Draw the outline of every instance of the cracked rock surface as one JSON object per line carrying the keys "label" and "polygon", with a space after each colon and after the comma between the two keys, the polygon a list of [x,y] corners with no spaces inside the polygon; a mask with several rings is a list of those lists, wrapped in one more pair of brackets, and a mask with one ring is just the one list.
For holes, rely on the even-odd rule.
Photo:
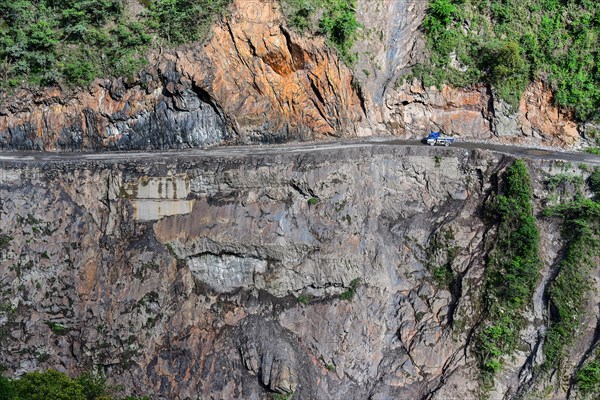
{"label": "cracked rock surface", "polygon": [[[157,399],[269,399],[276,393],[296,399],[475,399],[481,392],[478,368],[471,347],[471,336],[480,319],[481,286],[489,240],[495,230],[483,217],[487,199],[511,159],[491,152],[419,147],[377,147],[334,150],[330,152],[152,162],[144,164],[87,162],[21,166],[4,162],[0,167],[0,234],[11,238],[0,247],[0,361],[11,375],[50,368],[77,374],[93,366],[105,372],[111,383],[124,385],[130,393],[150,394]],[[545,291],[562,245],[558,224],[539,219],[545,267],[521,337],[522,346],[498,376],[491,395],[508,398],[531,387],[531,371],[542,361],[539,352],[546,314]],[[595,343],[597,295],[590,297],[589,314],[569,358],[571,369]],[[536,182],[562,171],[556,163],[541,161],[529,163]],[[456,279],[444,285],[434,277],[435,268],[448,264]],[[536,209],[547,193],[536,185]]]}

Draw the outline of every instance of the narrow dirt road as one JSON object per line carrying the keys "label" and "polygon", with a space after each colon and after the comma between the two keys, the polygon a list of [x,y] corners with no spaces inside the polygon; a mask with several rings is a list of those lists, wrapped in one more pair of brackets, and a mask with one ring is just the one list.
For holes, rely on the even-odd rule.
{"label": "narrow dirt road", "polygon": [[[388,138],[372,138],[364,140],[352,140],[314,143],[310,142],[273,145],[224,146],[205,149],[193,149],[158,151],[103,152],[97,153],[60,153],[38,152],[0,152],[0,161],[29,163],[30,162],[79,162],[102,161],[115,162],[130,161],[128,162],[173,159],[183,159],[187,160],[208,157],[234,157],[278,155],[288,153],[324,152],[345,149],[381,146],[427,146],[417,140],[392,140]],[[600,156],[586,153],[536,149],[516,146],[467,142],[458,142],[450,147],[443,149],[452,149],[456,151],[482,149],[511,155],[522,158],[552,160],[559,160],[571,162],[580,162],[600,165]]]}

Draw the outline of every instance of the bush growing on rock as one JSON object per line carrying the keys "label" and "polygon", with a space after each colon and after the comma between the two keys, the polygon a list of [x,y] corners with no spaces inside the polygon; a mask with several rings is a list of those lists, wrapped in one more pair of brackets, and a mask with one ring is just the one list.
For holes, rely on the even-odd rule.
{"label": "bush growing on rock", "polygon": [[86,400],[83,388],[79,382],[71,379],[63,373],[58,372],[54,370],[49,370],[45,372],[33,372],[27,373],[20,378],[12,382],[15,389],[16,396],[14,400]]}
{"label": "bush growing on rock", "polygon": [[[110,393],[116,389],[108,386],[104,377],[96,374],[86,373],[77,378],[73,379],[69,377],[65,374],[54,370],[50,370],[43,372],[29,372],[17,379],[13,380],[0,376],[0,400],[117,400],[117,397],[112,397]],[[129,397],[123,398],[123,400],[150,400],[149,397]]]}
{"label": "bush growing on rock", "polygon": [[592,0],[566,1],[528,0],[492,0],[488,2],[468,2],[460,0],[430,0],[428,10],[422,26],[427,38],[429,53],[427,60],[413,69],[413,74],[424,79],[428,85],[447,83],[459,86],[467,86],[476,82],[484,82],[492,85],[503,100],[516,107],[524,88],[531,80],[542,79],[554,90],[554,102],[575,111],[577,117],[582,120],[598,120],[600,116],[600,75],[597,70],[600,59],[600,49],[597,44],[600,33],[600,3]]}
{"label": "bush growing on rock", "polygon": [[531,300],[538,279],[541,262],[538,254],[540,237],[533,214],[531,179],[526,165],[522,160],[517,160],[507,171],[505,179],[506,187],[505,193],[497,195],[491,207],[490,214],[498,223],[498,231],[494,247],[490,254],[486,267],[484,282],[483,301],[485,311],[480,331],[476,336],[476,352],[486,380],[502,368],[502,357],[513,352],[518,344],[519,333],[523,323],[522,313]]}
{"label": "bush growing on rock", "polygon": [[351,51],[359,29],[361,26],[356,18],[356,0],[283,0],[282,3],[284,13],[291,27],[302,32],[309,32],[324,35],[332,46],[337,49],[342,59],[347,63],[351,65],[356,61],[356,55]]}
{"label": "bush growing on rock", "polygon": [[197,0],[190,2],[179,0],[153,0],[145,4],[150,8],[136,16],[126,8],[126,3],[118,0],[0,0],[0,67],[1,87],[19,86],[25,83],[41,86],[64,82],[83,87],[97,77],[120,76],[129,76],[139,71],[147,62],[145,53],[152,42],[165,41],[169,44],[177,44],[200,40],[216,17],[224,12],[230,0]]}
{"label": "bush growing on rock", "polygon": [[[565,358],[569,354],[566,350],[573,341],[580,326],[580,322],[585,314],[585,306],[587,295],[591,289],[590,276],[595,267],[600,248],[600,200],[600,169],[595,168],[588,180],[589,189],[594,195],[594,199],[589,199],[582,194],[581,188],[575,187],[573,199],[550,207],[544,211],[546,216],[562,218],[564,227],[563,235],[567,242],[564,256],[559,264],[559,270],[549,289],[550,322],[547,330],[543,349],[545,356],[545,366],[547,370],[557,369],[561,367]],[[582,186],[583,180],[579,179],[576,184]],[[549,185],[550,190],[557,189]]]}

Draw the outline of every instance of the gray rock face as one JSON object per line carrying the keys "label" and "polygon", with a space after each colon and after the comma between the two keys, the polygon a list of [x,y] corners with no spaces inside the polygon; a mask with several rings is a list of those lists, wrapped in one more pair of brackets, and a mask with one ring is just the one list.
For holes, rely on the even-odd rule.
{"label": "gray rock face", "polygon": [[267,262],[264,260],[244,257],[240,257],[233,255],[223,255],[204,254],[194,257],[188,257],[188,266],[195,278],[207,284],[214,290],[218,292],[226,292],[245,287],[253,286],[257,275],[261,275],[265,273],[267,268]]}
{"label": "gray rock face", "polygon": [[[220,111],[202,91],[175,71],[174,63],[165,63],[163,72],[151,67],[141,75],[140,80],[134,88],[126,88],[122,80],[114,79],[101,86],[94,86],[93,91],[83,95],[76,101],[68,98],[47,100],[60,103],[35,110],[34,99],[19,99],[3,114],[0,110],[0,117],[4,118],[0,124],[0,148],[15,150],[38,150],[75,151],[192,148],[223,143],[231,137],[224,118]],[[30,122],[22,123],[11,121],[17,115],[26,116]],[[34,109],[27,117],[27,112],[30,108]]]}
{"label": "gray rock face", "polygon": [[515,112],[511,110],[509,105],[505,102],[498,98],[494,97],[493,105],[494,117],[492,126],[495,134],[499,136],[517,136],[521,134],[519,122]]}
{"label": "gray rock face", "polygon": [[[476,399],[483,391],[470,340],[481,315],[481,285],[493,224],[483,218],[487,198],[510,159],[488,152],[422,147],[359,148],[273,156],[185,159],[145,163],[51,163],[44,165],[0,165],[0,228],[3,239],[0,251],[0,362],[13,374],[53,368],[75,374],[91,367],[105,371],[111,383],[124,385],[129,393],[150,394],[157,399],[270,399],[275,393],[295,399]],[[547,307],[544,295],[561,247],[559,227],[553,221],[540,220],[545,267],[515,358],[507,358],[490,396],[509,398],[534,386],[531,372],[541,361],[540,347]],[[567,368],[570,372],[594,343],[598,298],[593,297],[576,346],[569,352]],[[561,171],[559,164],[535,162],[529,163],[536,182]],[[434,278],[435,268],[448,264],[456,277],[449,286]],[[548,194],[541,185],[536,185],[536,208]]]}
{"label": "gray rock face", "polygon": [[219,144],[226,139],[228,135],[224,120],[215,110],[212,105],[202,101],[190,89],[186,89],[176,97],[166,97],[161,101],[149,112],[140,113],[133,118],[128,118],[123,121],[117,119],[106,128],[109,136],[120,138],[108,149],[128,150],[133,149],[147,149],[190,148]]}
{"label": "gray rock face", "polygon": [[363,33],[355,46],[359,56],[358,63],[354,69],[368,96],[375,105],[383,105],[385,93],[394,87],[397,78],[408,70],[423,58],[424,41],[419,31],[427,8],[427,2],[423,1],[407,0],[393,1],[385,0],[374,2],[358,2],[357,7],[358,18],[364,26]]}

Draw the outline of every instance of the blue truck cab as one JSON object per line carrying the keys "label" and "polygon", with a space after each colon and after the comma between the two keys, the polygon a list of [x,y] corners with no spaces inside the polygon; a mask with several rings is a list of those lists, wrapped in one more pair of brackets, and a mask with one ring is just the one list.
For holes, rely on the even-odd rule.
{"label": "blue truck cab", "polygon": [[454,143],[455,139],[451,137],[445,136],[442,135],[441,132],[431,132],[427,138],[426,142],[431,146],[437,145],[441,145],[448,146],[453,143]]}

